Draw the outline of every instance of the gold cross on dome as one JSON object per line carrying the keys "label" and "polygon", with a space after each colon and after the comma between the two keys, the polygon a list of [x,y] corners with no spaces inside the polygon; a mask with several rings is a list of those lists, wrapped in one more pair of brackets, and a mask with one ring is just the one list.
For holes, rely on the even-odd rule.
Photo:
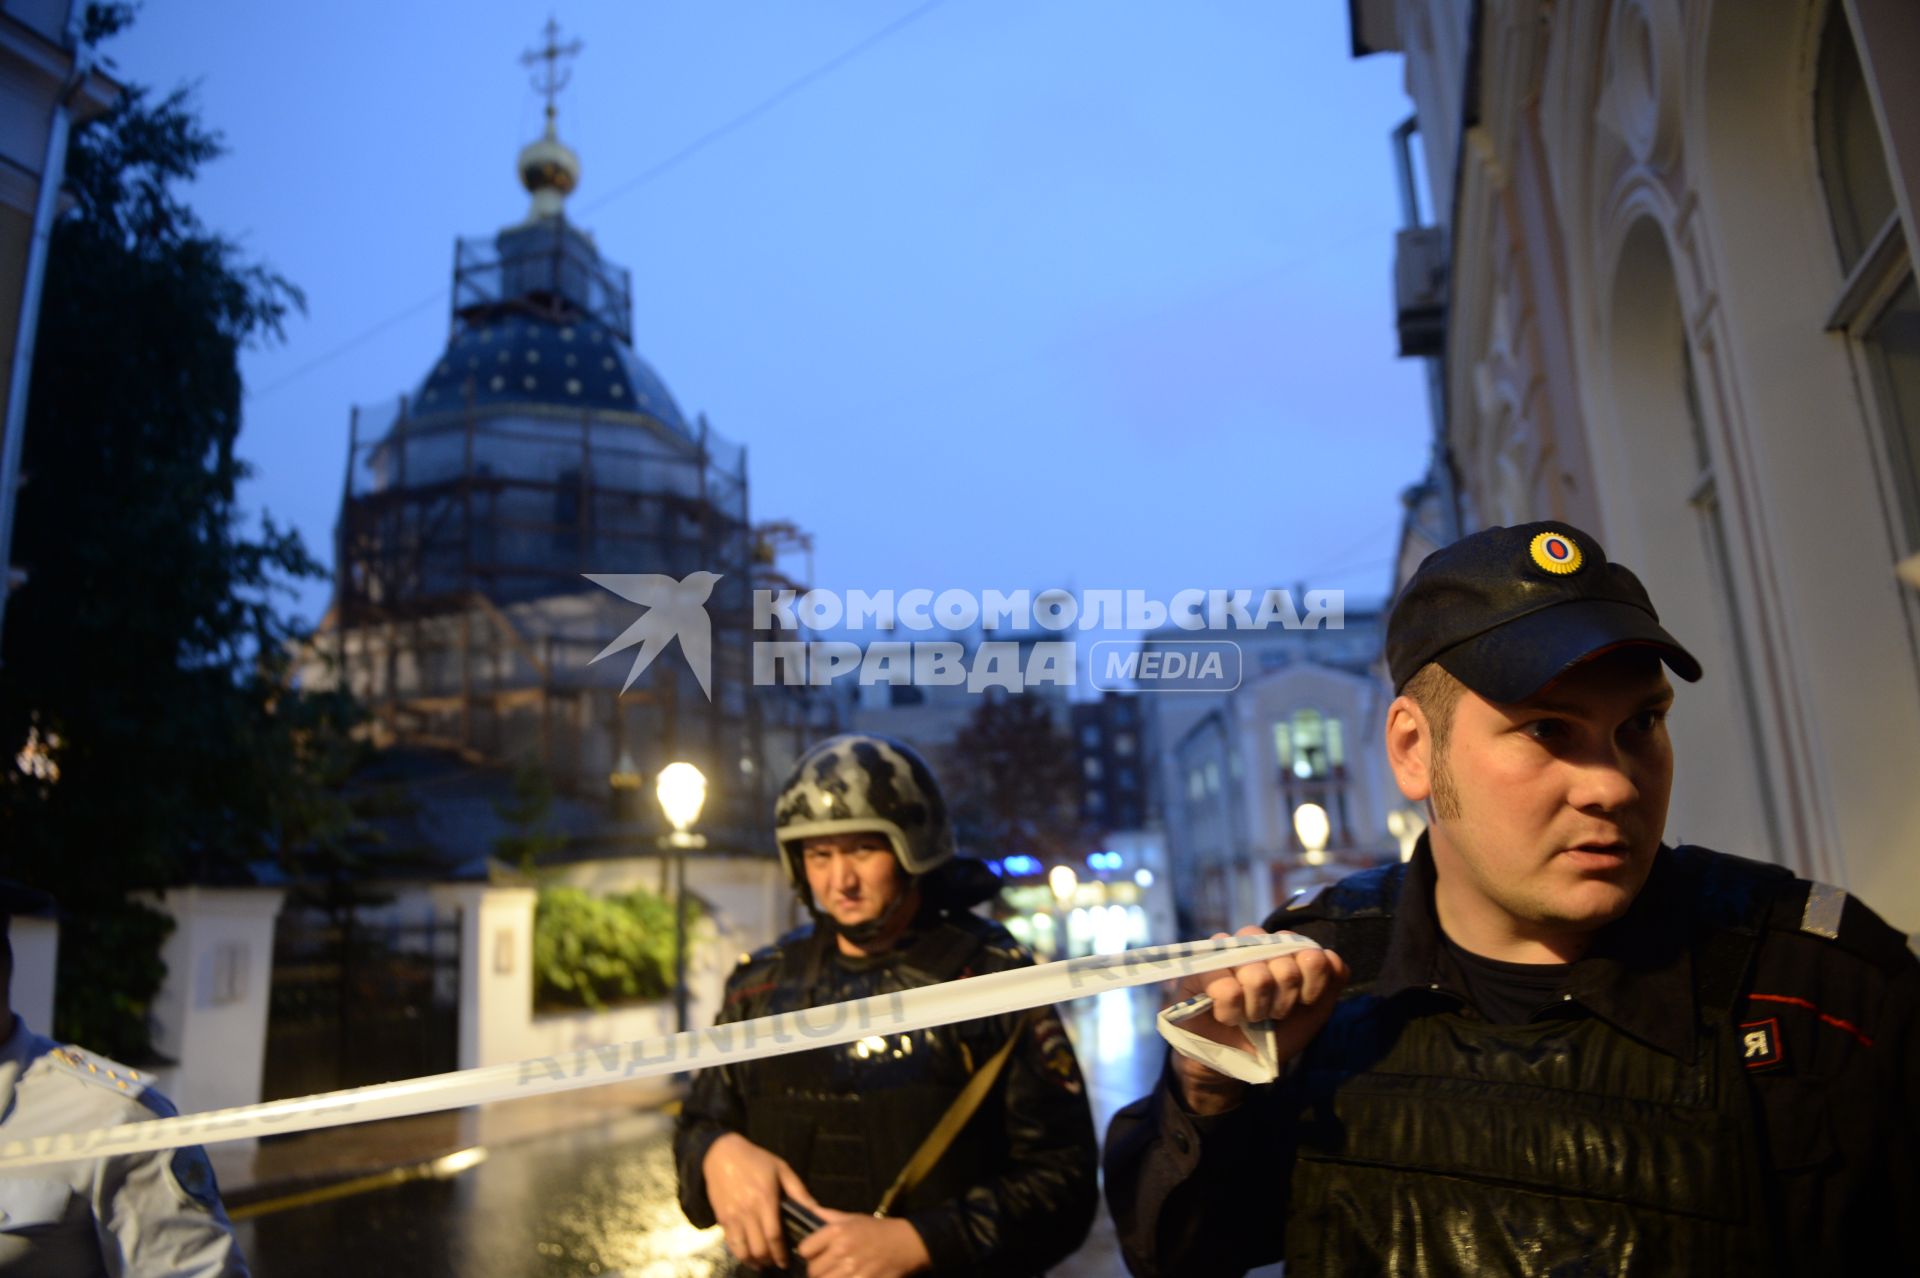
{"label": "gold cross on dome", "polygon": [[[521,58],[522,65],[535,69],[532,86],[546,97],[545,116],[550,127],[556,116],[555,100],[558,93],[569,82],[570,72],[560,64],[562,59],[577,56],[583,47],[581,40],[575,39],[562,46],[558,41],[560,30],[556,19],[550,17],[544,29],[546,47],[524,52]],[[538,67],[541,62],[546,64],[544,68]]]}

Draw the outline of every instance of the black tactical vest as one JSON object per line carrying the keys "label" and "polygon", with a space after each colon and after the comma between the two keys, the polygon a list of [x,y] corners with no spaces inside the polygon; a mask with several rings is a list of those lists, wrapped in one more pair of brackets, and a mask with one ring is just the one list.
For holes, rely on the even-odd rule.
{"label": "black tactical vest", "polygon": [[[748,1139],[786,1159],[821,1204],[845,1211],[870,1212],[978,1066],[1000,1045],[986,1022],[876,1037],[851,1044],[751,1062],[744,1079]],[[950,924],[940,922],[920,937],[898,961],[855,974],[837,971],[829,949],[833,938],[816,933],[784,947],[776,981],[750,1016],[770,1015],[954,979],[980,947],[980,939]],[[892,1207],[894,1216],[957,1197],[1005,1163],[1004,1137],[995,1123],[969,1122],[927,1178]]]}
{"label": "black tactical vest", "polygon": [[1752,1102],[1730,1023],[1770,897],[1771,869],[1691,847],[1668,852],[1684,870],[1695,905],[1690,943],[1697,1022],[1691,1061],[1677,1059],[1588,1014],[1491,1027],[1448,997],[1417,989],[1375,995],[1366,989],[1383,959],[1401,875],[1388,872],[1349,882],[1273,922],[1307,931],[1347,959],[1355,974],[1348,995],[1303,1058],[1292,1084],[1303,1096],[1286,1249],[1288,1278],[1327,1274],[1764,1274],[1773,1270]]}

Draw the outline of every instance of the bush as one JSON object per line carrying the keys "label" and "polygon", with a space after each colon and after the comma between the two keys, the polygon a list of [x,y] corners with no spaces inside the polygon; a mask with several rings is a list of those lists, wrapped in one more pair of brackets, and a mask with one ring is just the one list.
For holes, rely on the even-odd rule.
{"label": "bush", "polygon": [[[613,1003],[661,998],[672,992],[674,911],[673,901],[643,889],[601,897],[576,888],[550,886],[539,890],[534,928],[535,1008],[542,1010],[589,1008],[598,1011]],[[688,946],[693,947],[696,922],[705,915],[697,900],[688,899]]]}

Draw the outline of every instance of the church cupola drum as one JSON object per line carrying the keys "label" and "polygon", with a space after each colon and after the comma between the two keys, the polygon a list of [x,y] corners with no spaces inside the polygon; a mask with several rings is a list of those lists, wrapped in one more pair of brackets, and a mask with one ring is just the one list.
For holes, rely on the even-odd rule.
{"label": "church cupola drum", "polygon": [[633,350],[630,273],[602,259],[590,236],[566,217],[565,203],[582,178],[581,158],[557,136],[555,97],[567,80],[559,60],[580,51],[579,41],[560,46],[555,25],[549,22],[546,45],[524,59],[541,67],[536,85],[547,97],[544,134],[519,152],[517,172],[532,201],[526,220],[488,239],[462,240],[457,244],[453,288],[453,337],[445,354],[420,387],[415,412],[473,404],[541,402],[572,409],[590,407],[641,413],[684,439],[693,436],[663,382]]}

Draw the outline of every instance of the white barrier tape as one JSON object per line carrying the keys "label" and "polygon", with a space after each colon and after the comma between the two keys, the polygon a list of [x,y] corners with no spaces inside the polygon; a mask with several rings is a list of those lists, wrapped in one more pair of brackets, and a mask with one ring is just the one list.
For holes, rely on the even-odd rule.
{"label": "white barrier tape", "polygon": [[100,1158],[408,1116],[546,1094],[844,1044],[877,1034],[908,1032],[1049,1005],[1109,990],[1141,985],[1278,957],[1317,945],[1290,932],[1197,941],[1028,967],[736,1023],[576,1051],[572,1053],[254,1105],[0,1143],[0,1173],[68,1161]]}
{"label": "white barrier tape", "polygon": [[1251,1053],[1226,1046],[1184,1028],[1181,1022],[1212,1011],[1213,1000],[1203,993],[1161,1010],[1157,1019],[1158,1032],[1176,1051],[1217,1071],[1245,1082],[1260,1084],[1273,1082],[1280,1074],[1273,1023],[1269,1020],[1245,1024],[1241,1027],[1249,1042]]}

